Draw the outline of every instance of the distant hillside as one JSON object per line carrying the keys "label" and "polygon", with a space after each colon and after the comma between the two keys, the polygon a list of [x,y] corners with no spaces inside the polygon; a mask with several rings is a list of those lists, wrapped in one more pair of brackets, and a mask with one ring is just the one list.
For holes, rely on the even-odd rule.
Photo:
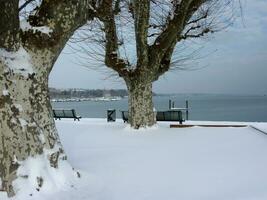
{"label": "distant hillside", "polygon": [[51,99],[59,99],[78,98],[86,98],[105,97],[123,97],[128,96],[128,94],[127,90],[123,89],[113,89],[109,90],[101,89],[63,89],[49,88],[49,92]]}

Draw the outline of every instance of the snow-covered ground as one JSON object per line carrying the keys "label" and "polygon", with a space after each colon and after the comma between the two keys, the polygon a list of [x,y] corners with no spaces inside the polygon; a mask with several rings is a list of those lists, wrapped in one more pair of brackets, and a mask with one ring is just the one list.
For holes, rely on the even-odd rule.
{"label": "snow-covered ground", "polygon": [[[161,122],[154,128],[138,131],[132,130],[120,121],[108,124],[105,119],[82,119],[81,121],[65,120],[57,121],[57,125],[61,139],[70,163],[81,172],[81,179],[75,182],[73,188],[65,188],[54,193],[46,193],[41,191],[32,196],[28,196],[29,199],[48,200],[145,200],[267,200],[267,135],[260,132],[250,127],[238,128],[203,128],[199,127],[185,128],[169,128],[170,122]],[[267,123],[250,123],[262,130],[267,130]],[[186,122],[190,124],[214,124],[214,122]],[[241,124],[239,123],[219,123],[223,124]],[[15,199],[23,199],[18,197]]]}

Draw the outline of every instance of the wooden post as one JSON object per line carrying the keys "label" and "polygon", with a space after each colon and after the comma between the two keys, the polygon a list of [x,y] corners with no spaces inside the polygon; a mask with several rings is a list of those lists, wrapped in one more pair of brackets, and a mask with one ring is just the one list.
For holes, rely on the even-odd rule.
{"label": "wooden post", "polygon": [[169,110],[171,110],[171,102],[172,102],[169,98]]}
{"label": "wooden post", "polygon": [[188,109],[189,107],[188,100],[186,100],[186,120],[188,120],[188,116],[189,114]]}
{"label": "wooden post", "polygon": [[172,104],[172,108],[176,107],[175,106],[175,102],[173,100]]}

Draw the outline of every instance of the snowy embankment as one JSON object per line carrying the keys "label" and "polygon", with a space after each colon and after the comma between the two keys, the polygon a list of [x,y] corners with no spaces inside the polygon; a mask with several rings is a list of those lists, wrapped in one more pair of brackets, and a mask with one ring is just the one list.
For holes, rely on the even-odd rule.
{"label": "snowy embankment", "polygon": [[[57,121],[57,125],[62,142],[71,164],[82,173],[81,180],[73,184],[76,186],[54,193],[47,193],[40,191],[36,196],[29,196],[29,199],[48,200],[57,200],[61,199],[68,200],[151,200],[234,200],[267,200],[267,175],[266,171],[267,165],[267,136],[250,127],[240,128],[202,128],[198,127],[169,129],[170,123],[162,122],[153,128],[139,131],[132,130],[120,121],[113,123],[107,123],[105,119],[82,119],[79,123],[71,120],[65,120]],[[249,123],[263,130],[267,130],[267,123]],[[186,122],[196,124],[201,122]]]}

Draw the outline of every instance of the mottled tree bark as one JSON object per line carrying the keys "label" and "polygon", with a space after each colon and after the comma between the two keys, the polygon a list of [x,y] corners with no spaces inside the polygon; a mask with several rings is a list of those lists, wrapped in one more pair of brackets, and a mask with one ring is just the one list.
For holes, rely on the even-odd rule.
{"label": "mottled tree bark", "polygon": [[[53,66],[48,52],[47,56],[44,54],[36,55],[36,53],[32,53],[31,56],[36,58],[30,59],[28,63],[18,63],[20,72],[12,69],[3,62],[3,57],[1,57],[0,65],[1,71],[0,78],[1,82],[0,87],[1,94],[0,95],[0,144],[0,175],[2,182],[2,190],[7,191],[9,196],[13,196],[15,193],[12,186],[12,182],[17,178],[16,173],[17,168],[20,166],[19,162],[24,160],[31,156],[42,154],[44,149],[53,149],[49,157],[51,167],[56,167],[57,165],[59,156],[54,156],[60,153],[64,157],[63,151],[59,140],[54,121],[51,114],[51,107],[48,94],[48,73],[46,70],[47,65]],[[37,67],[33,67],[33,71],[29,73],[26,71],[28,67],[23,65],[39,66]],[[57,145],[57,148],[53,148]]]}
{"label": "mottled tree bark", "polygon": [[[38,29],[20,30],[19,21],[18,0],[11,0],[9,1],[1,1],[0,5],[2,17],[0,20],[1,33],[0,46],[0,184],[0,190],[6,191],[9,196],[14,196],[16,192],[13,187],[13,181],[18,178],[17,171],[21,164],[30,157],[34,157],[40,155],[45,155],[50,167],[58,168],[59,164],[59,160],[67,160],[59,139],[52,114],[52,109],[48,94],[48,78],[55,62],[66,43],[76,29],[85,24],[87,20],[92,18],[92,14],[91,6],[87,0],[73,1],[67,1],[63,0],[53,1],[43,0],[38,12],[33,16],[28,19],[32,27]],[[52,31],[49,33],[44,33],[38,30],[39,26],[45,26]],[[42,177],[36,177],[36,184],[41,187]],[[23,178],[27,178],[28,174],[23,174]]]}
{"label": "mottled tree bark", "polygon": [[137,129],[141,127],[151,126],[155,124],[156,122],[155,118],[155,114],[153,110],[152,91],[152,82],[147,79],[139,78],[141,77],[135,77],[137,78],[130,80],[132,81],[126,81],[126,83],[128,90],[128,96],[129,118],[129,122],[133,128]]}

